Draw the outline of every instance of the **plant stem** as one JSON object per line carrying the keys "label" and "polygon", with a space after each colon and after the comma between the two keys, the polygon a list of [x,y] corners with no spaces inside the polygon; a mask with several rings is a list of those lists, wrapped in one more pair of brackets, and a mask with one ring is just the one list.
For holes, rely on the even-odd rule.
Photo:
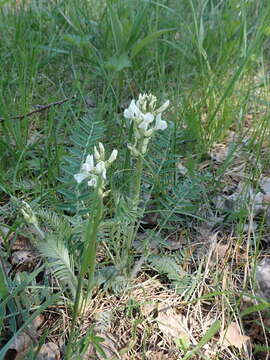
{"label": "plant stem", "polygon": [[96,195],[96,200],[94,204],[92,213],[88,221],[86,231],[85,244],[84,248],[81,268],[78,279],[78,282],[75,300],[72,318],[70,335],[69,342],[67,347],[65,360],[71,359],[72,353],[72,347],[75,336],[76,326],[76,321],[78,316],[81,312],[83,305],[82,298],[84,277],[88,272],[88,283],[87,292],[84,296],[89,300],[94,284],[94,275],[96,259],[96,249],[97,247],[96,240],[98,228],[103,215],[103,200],[102,193],[100,194],[97,186]]}
{"label": "plant stem", "polygon": [[[143,166],[143,160],[144,160],[142,156],[138,156],[135,171],[136,173],[134,181],[131,188],[130,198],[132,199],[133,207],[133,212],[136,213],[138,208],[140,197],[141,185],[141,181]],[[130,254],[133,242],[137,232],[136,220],[137,220],[135,215],[131,225],[131,230],[128,237],[126,246],[126,250],[127,262],[126,260],[127,266],[127,275],[130,275],[131,266],[129,265]]]}
{"label": "plant stem", "polygon": [[141,181],[143,166],[143,157],[141,156],[140,155],[137,159],[136,168],[136,170],[135,168],[136,173],[134,181],[132,188],[132,193],[130,194],[134,204],[134,210],[136,211],[138,207],[140,196],[141,185]]}

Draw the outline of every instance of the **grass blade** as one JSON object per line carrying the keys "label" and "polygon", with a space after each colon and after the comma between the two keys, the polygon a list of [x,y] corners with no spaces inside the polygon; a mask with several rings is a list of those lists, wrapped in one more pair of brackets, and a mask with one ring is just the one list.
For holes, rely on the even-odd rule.
{"label": "grass blade", "polygon": [[200,349],[216,334],[219,329],[221,325],[220,321],[218,320],[216,320],[213,324],[208,330],[198,343],[194,348],[194,349],[190,351],[184,356],[182,360],[187,360],[189,359],[196,354],[196,352]]}
{"label": "grass blade", "polygon": [[56,294],[51,297],[40,306],[29,318],[22,326],[5,345],[1,350],[0,353],[0,359],[3,359],[10,346],[13,342],[23,331],[28,325],[30,325],[33,320],[45,310],[49,306],[54,304],[60,296],[59,292],[58,294]]}
{"label": "grass blade", "polygon": [[133,48],[131,52],[131,58],[133,58],[137,55],[142,51],[144,47],[154,40],[158,38],[162,35],[168,32],[175,30],[174,28],[168,28],[170,29],[165,29],[159,30],[148,35],[143,39],[136,44]]}

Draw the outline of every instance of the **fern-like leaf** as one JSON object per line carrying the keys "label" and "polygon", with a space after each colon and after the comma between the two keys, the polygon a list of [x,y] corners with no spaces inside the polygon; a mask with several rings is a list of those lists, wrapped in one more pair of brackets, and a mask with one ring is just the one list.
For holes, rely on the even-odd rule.
{"label": "fern-like leaf", "polygon": [[174,285],[179,289],[187,286],[189,281],[189,275],[182,269],[180,261],[176,257],[167,255],[153,255],[148,258],[148,261],[150,265],[150,266],[161,274],[166,276],[168,279],[172,281],[173,285]]}
{"label": "fern-like leaf", "polygon": [[56,236],[50,235],[44,241],[39,243],[37,246],[42,256],[48,259],[48,263],[50,268],[52,272],[59,281],[63,284],[67,284],[72,295],[73,299],[75,299],[76,290],[77,286],[77,279],[74,270],[73,261],[64,242],[61,238],[56,238]]}
{"label": "fern-like leaf", "polygon": [[36,211],[36,215],[38,216],[41,226],[46,228],[46,232],[53,232],[59,234],[60,234],[62,239],[67,239],[71,236],[72,230],[70,223],[64,216],[60,216],[56,213],[50,210],[41,209],[37,209]]}

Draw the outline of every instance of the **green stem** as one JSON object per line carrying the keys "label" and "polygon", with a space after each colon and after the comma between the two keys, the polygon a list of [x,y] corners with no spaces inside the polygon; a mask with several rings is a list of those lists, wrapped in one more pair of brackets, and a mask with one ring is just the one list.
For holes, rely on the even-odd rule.
{"label": "green stem", "polygon": [[96,259],[96,249],[97,247],[96,240],[98,228],[103,216],[103,200],[102,193],[99,193],[99,190],[97,186],[96,195],[96,201],[91,215],[89,218],[86,229],[86,235],[81,268],[78,279],[78,283],[73,311],[71,326],[71,331],[65,359],[71,359],[72,353],[72,347],[75,336],[76,330],[76,322],[79,314],[81,314],[82,307],[83,301],[82,303],[83,284],[85,276],[88,272],[88,284],[86,297],[89,298],[93,288],[94,284],[94,275]]}
{"label": "green stem", "polygon": [[[144,160],[142,156],[138,156],[135,171],[135,178],[131,188],[130,198],[132,199],[133,207],[132,211],[133,209],[134,213],[136,213],[138,208],[140,198],[141,186],[141,182],[143,166],[143,162]],[[131,226],[131,230],[128,237],[126,247],[126,252],[125,256],[127,256],[127,267],[126,271],[128,276],[130,275],[131,265],[129,262],[132,257],[130,253],[131,251],[132,245],[137,232],[136,218],[135,216],[132,222]]]}
{"label": "green stem", "polygon": [[131,196],[130,196],[133,201],[134,205],[134,209],[135,211],[137,210],[140,198],[141,182],[142,173],[143,167],[143,157],[141,156],[140,155],[137,159],[136,167],[135,172],[136,172],[135,175],[134,183],[133,183]]}
{"label": "green stem", "polygon": [[82,266],[82,278],[88,271],[88,283],[87,292],[88,298],[91,293],[93,289],[94,285],[94,277],[96,261],[96,256],[97,240],[96,242],[98,228],[103,216],[103,199],[102,195],[98,195],[97,211],[94,222],[88,230],[90,235],[90,231],[92,231],[91,236],[92,240],[90,241],[89,241],[87,249],[84,255]]}
{"label": "green stem", "polygon": [[45,234],[44,233],[37,224],[34,224],[34,227],[37,233],[42,240],[46,239],[45,238]]}

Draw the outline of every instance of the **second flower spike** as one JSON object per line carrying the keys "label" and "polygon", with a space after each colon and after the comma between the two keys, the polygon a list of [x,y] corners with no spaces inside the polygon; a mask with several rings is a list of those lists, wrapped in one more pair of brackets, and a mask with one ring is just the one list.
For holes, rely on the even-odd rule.
{"label": "second flower spike", "polygon": [[155,131],[160,130],[165,130],[167,127],[167,122],[161,119],[162,112],[163,112],[168,108],[169,104],[169,99],[163,105],[156,109],[157,98],[151,94],[140,94],[138,99],[136,102],[133,98],[128,108],[124,112],[124,117],[133,121],[133,130],[134,128],[133,136],[134,140],[132,145],[128,145],[129,148],[134,156],[144,155],[146,153],[149,140],[154,134]]}

